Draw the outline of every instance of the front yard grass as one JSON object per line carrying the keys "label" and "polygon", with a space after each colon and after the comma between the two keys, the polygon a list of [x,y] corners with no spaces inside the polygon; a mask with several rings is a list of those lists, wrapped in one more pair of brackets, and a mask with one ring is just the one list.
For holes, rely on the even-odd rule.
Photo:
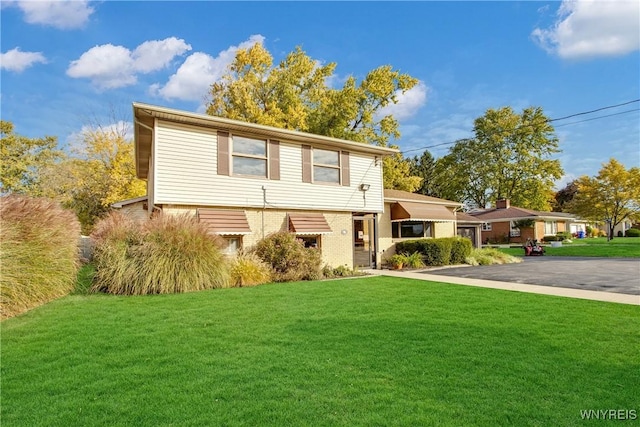
{"label": "front yard grass", "polygon": [[[71,295],[2,323],[2,426],[90,425],[95,426],[199,426],[206,425],[337,426],[404,425],[477,426],[515,425],[519,426],[584,425],[580,410],[619,409],[639,411],[640,379],[640,307],[386,277],[369,277],[332,281],[277,284],[172,295],[145,296]],[[587,424],[608,425],[601,420]]]}
{"label": "front yard grass", "polygon": [[[627,237],[615,238],[609,241],[604,237],[597,238],[575,239],[570,243],[563,242],[561,247],[556,248],[549,246],[545,246],[545,255],[552,256],[602,257],[640,257],[640,238],[632,237]],[[513,248],[501,248],[500,250],[508,254],[516,256],[524,256],[524,251],[521,247]]]}

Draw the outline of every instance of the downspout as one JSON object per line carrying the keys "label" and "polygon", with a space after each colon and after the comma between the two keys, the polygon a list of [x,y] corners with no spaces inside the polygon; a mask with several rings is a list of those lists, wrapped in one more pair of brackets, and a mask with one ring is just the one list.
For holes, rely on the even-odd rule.
{"label": "downspout", "polygon": [[264,240],[265,234],[264,228],[265,228],[264,222],[264,218],[266,206],[266,190],[265,186],[262,186],[263,198],[263,206],[261,214],[261,223],[262,237]]}

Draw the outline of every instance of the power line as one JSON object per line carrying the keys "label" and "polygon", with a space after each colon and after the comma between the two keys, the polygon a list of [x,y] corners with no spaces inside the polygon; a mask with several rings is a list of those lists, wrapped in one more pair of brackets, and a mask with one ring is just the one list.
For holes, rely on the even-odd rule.
{"label": "power line", "polygon": [[569,123],[561,124],[554,126],[556,128],[569,125],[576,124],[599,119],[609,117],[625,114],[632,112],[635,112],[640,111],[640,107],[636,109],[628,110],[622,112],[614,113],[607,115],[591,118]]}
{"label": "power line", "polygon": [[[603,107],[593,110],[574,114],[559,118],[553,119],[552,119],[547,120],[550,122],[562,120],[582,115],[590,114],[596,112],[604,110],[618,107],[631,104],[634,103],[640,102],[640,99],[636,99],[634,100],[619,104],[605,107]],[[606,117],[608,116],[603,116]]]}
{"label": "power line", "polygon": [[[605,110],[640,102],[640,99],[633,100],[618,104],[604,107],[588,111],[577,113],[562,117],[553,119],[546,119],[540,123],[531,123],[523,125],[523,127],[563,120],[570,118]],[[554,128],[600,119],[610,117],[640,110],[640,109],[635,109],[633,110],[629,110],[622,112],[601,116],[570,123],[555,125]],[[399,153],[404,154],[417,151],[423,151],[427,149],[456,144],[460,139],[458,140],[431,145],[409,150],[402,151]]]}

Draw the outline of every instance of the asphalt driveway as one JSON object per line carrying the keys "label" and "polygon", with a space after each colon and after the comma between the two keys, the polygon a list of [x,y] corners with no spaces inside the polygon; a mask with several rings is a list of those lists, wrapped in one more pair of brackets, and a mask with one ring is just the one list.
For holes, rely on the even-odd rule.
{"label": "asphalt driveway", "polygon": [[524,257],[522,263],[501,265],[456,267],[424,270],[419,273],[427,274],[499,281],[506,282],[549,286],[619,293],[635,295],[640,295],[640,258],[598,258],[576,257],[556,257],[544,256],[542,257]]}

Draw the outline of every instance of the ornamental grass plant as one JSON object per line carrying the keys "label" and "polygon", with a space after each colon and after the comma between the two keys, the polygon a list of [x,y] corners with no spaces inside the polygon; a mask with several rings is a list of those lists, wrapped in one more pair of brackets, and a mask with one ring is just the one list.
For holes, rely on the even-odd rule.
{"label": "ornamental grass plant", "polygon": [[254,286],[270,282],[272,279],[272,272],[271,267],[260,259],[255,253],[247,252],[240,252],[238,255],[231,259],[230,264],[231,285],[235,287],[243,287]]}
{"label": "ornamental grass plant", "polygon": [[511,263],[518,263],[522,262],[522,258],[510,255],[495,248],[483,248],[481,249],[474,249],[466,259],[466,263],[473,266],[482,265],[506,264]]}
{"label": "ornamental grass plant", "polygon": [[191,216],[158,214],[142,226],[116,212],[111,214],[98,224],[92,237],[95,243],[94,259],[96,268],[92,290],[106,293],[132,295],[178,293],[209,289],[230,287],[230,278],[227,264],[215,237],[209,235],[206,226]]}
{"label": "ornamental grass plant", "polygon": [[0,277],[0,318],[5,318],[14,316],[54,299],[68,294],[74,288],[78,266],[78,249],[80,234],[80,225],[75,215],[70,211],[64,209],[56,202],[42,198],[34,198],[16,195],[10,195],[0,198],[0,263],[2,270]]}

